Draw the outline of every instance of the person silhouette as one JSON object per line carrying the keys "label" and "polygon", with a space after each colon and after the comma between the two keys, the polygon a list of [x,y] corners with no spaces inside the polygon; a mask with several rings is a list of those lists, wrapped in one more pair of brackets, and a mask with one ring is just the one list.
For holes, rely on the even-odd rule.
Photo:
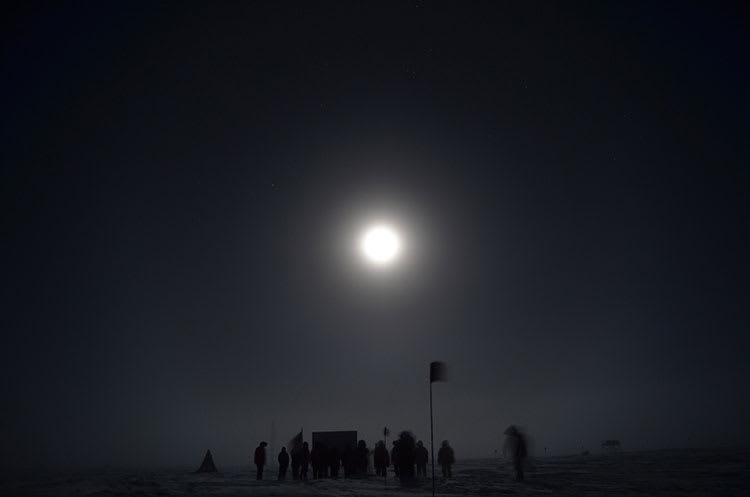
{"label": "person silhouette", "polygon": [[384,441],[381,440],[377,443],[373,453],[373,461],[375,468],[377,476],[381,476],[385,477],[387,474],[387,468],[389,464],[389,457],[388,450],[386,449]]}
{"label": "person silhouette", "polygon": [[319,442],[314,442],[313,447],[310,453],[312,469],[313,471],[313,479],[319,479],[325,477],[324,470],[326,463],[326,450],[324,445]]}
{"label": "person silhouette", "polygon": [[349,478],[353,477],[356,464],[356,454],[354,450],[349,443],[347,444],[342,455],[342,461],[344,472],[344,477]]}
{"label": "person silhouette", "polygon": [[300,479],[307,480],[308,469],[310,462],[310,452],[308,443],[304,442],[302,446],[301,452],[300,465]]}
{"label": "person silhouette", "polygon": [[444,479],[445,478],[451,478],[452,476],[451,467],[455,460],[454,452],[448,441],[444,440],[438,453],[438,462],[441,466]]}
{"label": "person silhouette", "polygon": [[289,465],[289,455],[286,450],[286,447],[282,447],[281,451],[278,456],[279,469],[278,480],[284,480],[286,475],[287,469]]}
{"label": "person silhouette", "polygon": [[506,439],[504,449],[504,455],[509,453],[513,461],[517,481],[523,481],[524,478],[523,469],[526,459],[528,453],[526,437],[524,435],[516,426],[512,425],[505,430]]}
{"label": "person silhouette", "polygon": [[255,450],[254,457],[254,461],[257,470],[256,475],[257,480],[263,480],[263,470],[266,460],[265,448],[268,444],[263,440]]}
{"label": "person silhouette", "polygon": [[421,440],[417,442],[417,446],[415,450],[415,460],[417,471],[418,476],[426,477],[426,467],[428,460],[428,453],[427,449],[423,446],[423,442]]}
{"label": "person silhouette", "polygon": [[337,447],[332,447],[328,452],[328,458],[329,476],[332,478],[338,478],[338,475],[341,464],[341,456],[339,451]]}
{"label": "person silhouette", "polygon": [[359,440],[356,451],[356,456],[355,471],[358,477],[367,477],[367,471],[369,455],[369,450],[364,440]]}
{"label": "person silhouette", "polygon": [[407,483],[414,480],[415,474],[414,470],[415,458],[415,437],[410,431],[403,431],[399,434],[398,455],[399,476],[401,483]]}

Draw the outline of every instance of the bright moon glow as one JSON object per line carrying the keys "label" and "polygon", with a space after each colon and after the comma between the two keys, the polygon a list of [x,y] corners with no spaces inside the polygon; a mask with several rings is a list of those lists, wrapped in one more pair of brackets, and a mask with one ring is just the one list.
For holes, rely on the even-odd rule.
{"label": "bright moon glow", "polygon": [[399,253],[401,244],[397,234],[391,229],[385,226],[377,226],[366,231],[361,242],[361,248],[368,259],[374,263],[382,265],[392,262]]}

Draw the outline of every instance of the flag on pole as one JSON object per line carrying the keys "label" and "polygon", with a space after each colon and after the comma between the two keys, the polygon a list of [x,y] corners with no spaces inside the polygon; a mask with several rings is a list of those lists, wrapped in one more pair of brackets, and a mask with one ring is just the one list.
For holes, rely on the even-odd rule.
{"label": "flag on pole", "polygon": [[439,361],[435,361],[430,363],[430,383],[441,381],[447,381],[447,369],[445,363]]}
{"label": "flag on pole", "polygon": [[303,442],[303,433],[302,428],[299,433],[289,442],[289,449],[290,451],[295,448],[302,448]]}
{"label": "flag on pole", "polygon": [[387,438],[390,434],[390,430],[386,427],[384,427],[383,432],[384,437]]}

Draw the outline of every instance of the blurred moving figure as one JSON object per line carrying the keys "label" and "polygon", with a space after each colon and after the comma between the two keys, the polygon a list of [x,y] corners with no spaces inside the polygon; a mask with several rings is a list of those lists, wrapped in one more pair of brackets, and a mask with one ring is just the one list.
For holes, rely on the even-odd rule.
{"label": "blurred moving figure", "polygon": [[257,480],[263,480],[263,470],[266,460],[265,448],[268,444],[263,440],[255,450],[254,457],[254,462],[257,468],[256,477]]}
{"label": "blurred moving figure", "polygon": [[452,476],[451,467],[455,460],[454,452],[448,441],[444,440],[442,443],[438,453],[438,462],[441,466],[444,479],[445,478],[451,478]]}
{"label": "blurred moving figure", "polygon": [[384,441],[380,440],[376,445],[373,456],[373,460],[376,472],[376,475],[385,477],[387,474],[387,468],[389,464],[389,457],[388,450],[386,449]]}
{"label": "blurred moving figure", "polygon": [[417,476],[421,476],[426,477],[426,466],[428,462],[428,453],[427,449],[423,446],[423,442],[421,440],[417,442],[417,446],[415,450],[415,460],[417,472]]}
{"label": "blurred moving figure", "polygon": [[506,438],[503,452],[506,457],[510,456],[513,461],[517,481],[523,481],[524,476],[523,469],[528,454],[527,441],[525,436],[516,426],[512,425],[504,431]]}
{"label": "blurred moving figure", "polygon": [[289,455],[286,450],[286,447],[282,447],[281,451],[278,456],[279,469],[278,480],[285,480],[287,469],[289,465]]}
{"label": "blurred moving figure", "polygon": [[399,477],[402,483],[408,482],[414,479],[415,449],[415,437],[410,431],[402,431],[399,435],[398,453]]}

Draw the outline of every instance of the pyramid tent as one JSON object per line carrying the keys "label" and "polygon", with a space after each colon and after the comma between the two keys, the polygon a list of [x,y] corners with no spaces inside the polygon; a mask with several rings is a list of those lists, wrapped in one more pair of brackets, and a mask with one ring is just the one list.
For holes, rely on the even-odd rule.
{"label": "pyramid tent", "polygon": [[201,465],[195,473],[213,472],[217,472],[217,469],[214,463],[210,450],[208,450]]}

